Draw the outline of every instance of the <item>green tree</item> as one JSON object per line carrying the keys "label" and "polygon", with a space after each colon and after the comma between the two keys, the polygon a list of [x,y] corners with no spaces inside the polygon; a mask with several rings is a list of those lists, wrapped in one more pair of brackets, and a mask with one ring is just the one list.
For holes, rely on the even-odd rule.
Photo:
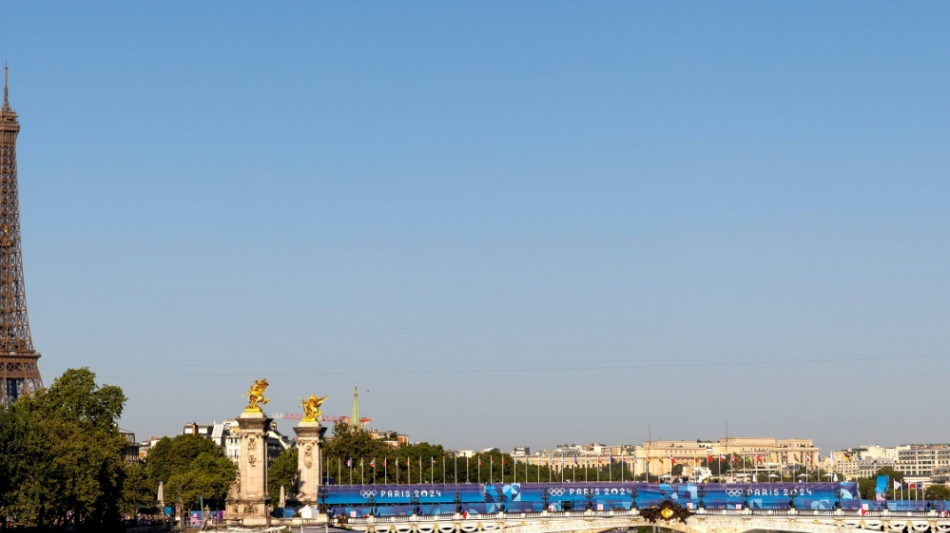
{"label": "green tree", "polygon": [[180,497],[187,508],[197,509],[202,498],[211,508],[223,508],[228,488],[235,478],[238,467],[225,456],[224,452],[220,447],[210,440],[198,435],[181,435],[171,438],[165,437],[153,446],[146,460],[146,469],[150,482],[157,488],[159,481],[164,483],[166,501],[173,501]]}
{"label": "green tree", "polygon": [[876,484],[878,476],[888,476],[889,480],[887,490],[887,499],[895,499],[895,495],[893,489],[893,482],[896,481],[903,483],[904,479],[904,474],[896,470],[892,467],[882,467],[875,472],[874,476],[866,478],[858,478],[857,480],[859,493],[862,499],[876,499]]}
{"label": "green tree", "polygon": [[[370,481],[377,482],[385,482],[383,471],[379,468],[367,468],[367,463],[376,457],[378,462],[387,457],[391,463],[395,456],[393,449],[381,441],[373,439],[361,426],[348,424],[341,422],[334,426],[332,436],[326,440],[323,449],[326,472],[339,483],[348,483],[351,476],[358,482],[360,478],[359,461],[364,459],[363,472],[364,478],[370,476]],[[390,473],[391,478],[395,477],[397,471],[395,466]],[[346,467],[347,461],[352,461],[352,467]]]}
{"label": "green tree", "polygon": [[47,472],[51,452],[50,445],[25,401],[0,406],[0,518],[5,525],[7,517],[14,517],[19,523],[27,525],[41,525],[33,517],[54,515],[57,511],[51,498],[42,498],[44,481],[52,478],[52,474]]}
{"label": "green tree", "polygon": [[728,459],[721,460],[715,457],[713,461],[708,461],[708,458],[702,460],[702,466],[710,469],[713,476],[720,476],[732,470],[731,463]]}
{"label": "green tree", "polygon": [[140,512],[151,514],[158,512],[157,505],[157,483],[154,488],[148,475],[145,464],[141,462],[124,464],[124,482],[120,502],[120,509],[123,514],[134,515]]}
{"label": "green tree", "polygon": [[86,368],[68,370],[48,388],[3,408],[0,425],[3,429],[0,468],[6,483],[0,483],[0,506],[6,515],[16,516],[18,523],[46,528],[58,524],[69,524],[79,529],[86,528],[104,531],[120,527],[119,501],[125,475],[124,462],[125,439],[119,434],[117,423],[126,399],[120,388],[95,384],[95,374]]}
{"label": "green tree", "polygon": [[904,478],[904,474],[897,470],[892,467],[882,467],[875,472],[875,477],[885,475],[889,477],[891,481],[898,481],[903,482]]}
{"label": "green tree", "polygon": [[857,478],[858,487],[858,491],[861,499],[875,499],[875,478]]}
{"label": "green tree", "polygon": [[197,456],[187,468],[182,469],[172,474],[165,486],[166,494],[173,494],[176,498],[180,497],[186,509],[199,509],[202,498],[206,506],[212,509],[222,509],[224,505],[228,489],[236,474],[237,466],[231,461],[218,448],[218,453],[210,452],[204,452]]}
{"label": "green tree", "polygon": [[187,470],[195,459],[203,453],[212,453],[219,452],[223,455],[219,446],[212,441],[199,435],[182,435],[173,437],[162,437],[150,450],[146,460],[146,469],[151,480],[157,485],[159,481],[167,483],[172,475]]}
{"label": "green tree", "polygon": [[[441,481],[443,475],[442,468],[442,460],[445,455],[445,449],[440,445],[435,445],[424,442],[401,447],[397,451],[397,457],[402,459],[404,465],[407,459],[412,462],[411,482],[416,483],[428,482],[432,480]],[[500,467],[500,461],[495,465]],[[500,473],[496,469],[496,476]]]}
{"label": "green tree", "polygon": [[950,487],[943,485],[929,485],[925,491],[925,499],[930,500],[950,500]]}
{"label": "green tree", "polygon": [[272,461],[268,468],[267,482],[268,486],[268,493],[275,508],[279,503],[280,487],[284,486],[286,499],[290,501],[294,499],[298,473],[298,451],[295,447],[283,451]]}

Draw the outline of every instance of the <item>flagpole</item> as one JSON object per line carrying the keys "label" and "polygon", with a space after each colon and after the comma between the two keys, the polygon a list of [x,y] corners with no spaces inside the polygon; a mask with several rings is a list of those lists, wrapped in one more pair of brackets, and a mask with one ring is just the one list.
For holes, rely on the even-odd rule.
{"label": "flagpole", "polygon": [[621,470],[621,483],[623,483],[624,479],[624,473],[625,469],[624,460],[624,453],[625,443],[621,448],[621,466],[620,464]]}
{"label": "flagpole", "polygon": [[648,484],[650,481],[650,459],[652,448],[652,425],[648,424],[648,434],[646,466],[646,480]]}

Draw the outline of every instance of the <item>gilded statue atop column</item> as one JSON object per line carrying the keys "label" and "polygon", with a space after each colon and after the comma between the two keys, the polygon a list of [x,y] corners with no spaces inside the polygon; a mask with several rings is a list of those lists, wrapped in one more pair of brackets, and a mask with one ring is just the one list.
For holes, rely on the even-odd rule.
{"label": "gilded statue atop column", "polygon": [[264,393],[269,384],[266,378],[255,381],[246,395],[249,399],[248,404],[245,409],[245,412],[252,413],[258,413],[262,411],[260,405],[269,403],[269,399],[264,396]]}
{"label": "gilded statue atop column", "polygon": [[306,400],[302,400],[300,405],[304,410],[303,422],[317,422],[322,411],[321,411],[320,407],[324,401],[328,398],[328,396],[318,397],[315,395],[311,395]]}

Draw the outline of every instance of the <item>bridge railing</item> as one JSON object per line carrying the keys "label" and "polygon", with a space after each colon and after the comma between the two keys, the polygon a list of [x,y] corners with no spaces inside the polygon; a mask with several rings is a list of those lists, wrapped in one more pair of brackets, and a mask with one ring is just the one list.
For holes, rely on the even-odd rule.
{"label": "bridge railing", "polygon": [[[616,511],[612,510],[592,511],[536,512],[517,512],[497,514],[470,514],[463,517],[456,514],[373,517],[347,517],[347,524],[351,526],[356,525],[415,522],[420,523],[443,522],[452,520],[465,521],[544,519],[549,520],[598,517],[605,518],[634,518],[640,514],[637,510]],[[925,511],[888,511],[834,510],[812,510],[718,509],[703,509],[695,511],[697,515],[730,517],[743,516],[773,517],[777,519],[789,517],[855,517],[874,518],[897,517],[924,518],[938,516],[937,513]]]}

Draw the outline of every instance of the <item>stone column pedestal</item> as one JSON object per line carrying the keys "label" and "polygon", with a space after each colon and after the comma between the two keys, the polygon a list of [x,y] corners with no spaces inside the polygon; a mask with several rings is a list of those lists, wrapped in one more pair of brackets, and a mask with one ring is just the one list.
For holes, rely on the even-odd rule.
{"label": "stone column pedestal", "polygon": [[246,411],[237,419],[239,427],[241,442],[237,478],[233,484],[226,500],[226,520],[231,521],[238,521],[245,526],[267,525],[268,521],[267,460],[266,432],[271,420],[261,410]]}
{"label": "stone column pedestal", "polygon": [[323,436],[327,429],[318,422],[302,422],[293,429],[297,435],[298,467],[297,501],[306,505],[318,505],[318,490],[322,482],[322,460],[321,447],[323,440]]}

